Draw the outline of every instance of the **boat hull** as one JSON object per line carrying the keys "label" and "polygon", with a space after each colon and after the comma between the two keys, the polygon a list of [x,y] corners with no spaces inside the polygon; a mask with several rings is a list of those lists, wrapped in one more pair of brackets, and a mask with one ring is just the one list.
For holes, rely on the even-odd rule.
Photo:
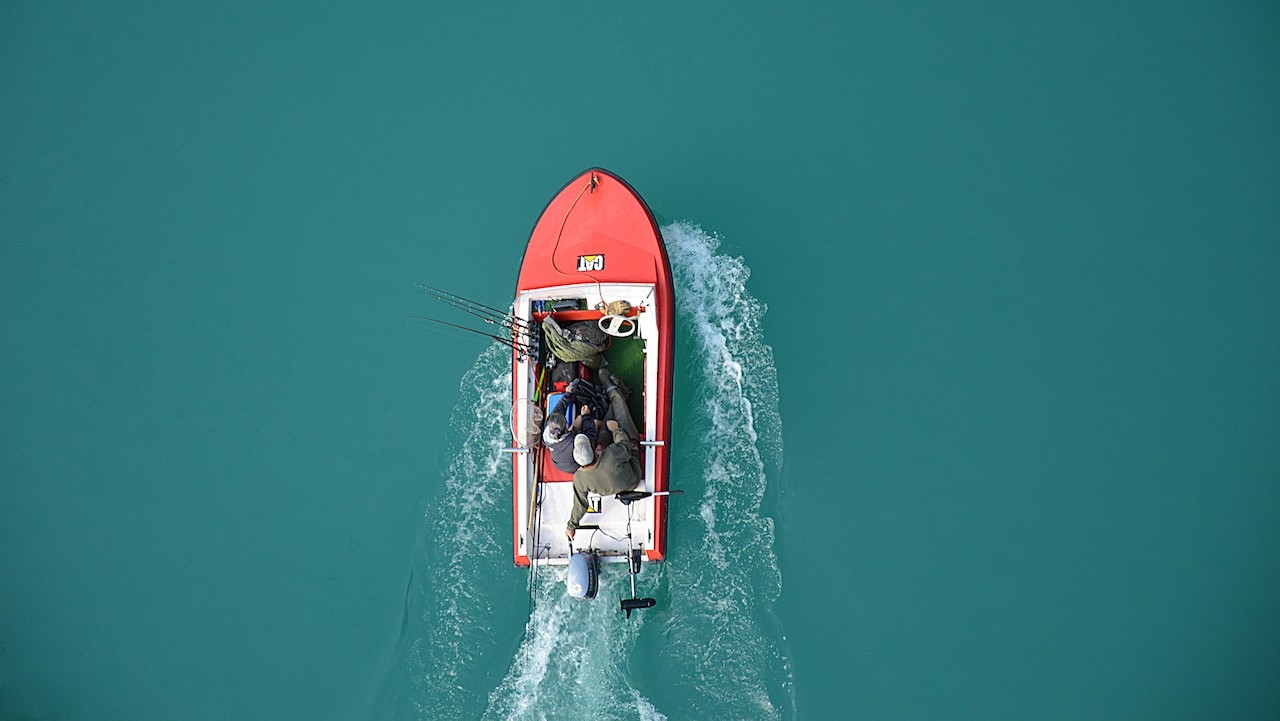
{"label": "boat hull", "polygon": [[[648,206],[626,182],[604,169],[592,168],[575,177],[552,198],[533,227],[518,276],[512,315],[535,327],[550,313],[562,324],[601,319],[599,305],[626,300],[637,329],[634,338],[619,339],[606,353],[612,371],[625,379],[633,391],[632,414],[641,435],[642,490],[660,494],[669,490],[672,379],[674,362],[674,296],[670,268],[661,234]],[[513,558],[516,565],[567,563],[573,549],[564,532],[572,497],[572,476],[556,470],[537,440],[538,414],[548,412],[547,351],[544,345],[533,354],[512,353],[513,417]],[[623,561],[636,550],[647,561],[662,561],[666,555],[667,495],[656,495],[625,506],[611,497],[603,499],[598,513],[589,513],[581,523],[599,528],[579,530],[574,546],[597,553],[602,561]],[[619,540],[625,523],[631,532],[625,543]]]}

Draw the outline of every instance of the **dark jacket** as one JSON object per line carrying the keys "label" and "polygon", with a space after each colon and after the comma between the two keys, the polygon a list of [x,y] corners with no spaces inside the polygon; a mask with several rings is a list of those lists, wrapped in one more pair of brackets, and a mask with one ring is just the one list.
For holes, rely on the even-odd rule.
{"label": "dark jacket", "polygon": [[[575,473],[580,467],[573,458],[574,438],[579,433],[585,433],[594,446],[598,431],[595,419],[591,416],[585,416],[580,423],[580,429],[574,429],[571,425],[558,442],[547,446],[550,451],[553,465],[558,469],[567,473]],[[550,415],[560,414],[564,415],[569,406],[574,400],[571,394],[565,393],[551,411]]]}
{"label": "dark jacket", "polygon": [[579,433],[586,434],[594,446],[597,433],[596,425],[594,419],[588,418],[583,421],[581,431],[576,431],[571,427],[562,437],[560,441],[549,447],[553,465],[558,469],[567,473],[575,473],[580,467],[573,458],[575,436]]}

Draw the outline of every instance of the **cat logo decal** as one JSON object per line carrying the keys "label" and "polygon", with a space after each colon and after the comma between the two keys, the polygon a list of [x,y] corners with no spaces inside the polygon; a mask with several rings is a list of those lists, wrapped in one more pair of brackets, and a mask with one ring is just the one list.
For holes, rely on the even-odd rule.
{"label": "cat logo decal", "polygon": [[586,255],[578,256],[577,261],[577,272],[601,271],[604,269],[605,261],[605,257],[602,253],[595,255]]}

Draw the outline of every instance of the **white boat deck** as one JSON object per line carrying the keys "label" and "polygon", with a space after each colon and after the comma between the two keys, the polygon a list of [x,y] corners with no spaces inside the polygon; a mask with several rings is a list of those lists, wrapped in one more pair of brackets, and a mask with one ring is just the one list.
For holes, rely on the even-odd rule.
{"label": "white boat deck", "polygon": [[[561,565],[569,563],[570,547],[564,530],[573,502],[572,481],[547,481],[536,483],[535,460],[544,451],[526,446],[530,420],[527,399],[534,399],[538,372],[537,359],[528,357],[515,362],[515,377],[523,380],[514,391],[513,434],[516,439],[514,513],[517,551],[537,565]],[[643,390],[657,388],[657,344],[669,340],[659,338],[654,301],[655,287],[647,284],[604,284],[586,283],[522,292],[513,303],[513,315],[532,320],[532,302],[537,301],[574,298],[586,298],[588,308],[594,306],[601,296],[610,301],[626,300],[635,308],[645,308],[635,318],[638,326],[637,335],[645,341],[643,368],[644,389],[633,387],[633,393],[643,393],[644,419],[633,419],[642,430],[641,461],[644,480],[637,490],[654,491],[651,470],[656,467],[654,446],[664,444],[669,439],[652,437],[656,427],[657,393]],[[574,539],[574,550],[594,550],[603,562],[625,562],[629,551],[653,548],[654,499],[650,497],[627,505],[612,495],[599,500],[597,513],[587,513],[579,524],[598,528],[579,528]],[[535,504],[533,494],[539,487],[541,500]],[[539,395],[541,406],[546,413],[545,398]],[[629,509],[631,537],[627,539]]]}

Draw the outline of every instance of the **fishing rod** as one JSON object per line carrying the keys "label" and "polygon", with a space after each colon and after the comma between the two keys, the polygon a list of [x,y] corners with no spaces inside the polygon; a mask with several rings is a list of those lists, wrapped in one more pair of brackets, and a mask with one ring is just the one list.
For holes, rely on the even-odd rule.
{"label": "fishing rod", "polygon": [[[529,599],[530,615],[535,604],[537,590],[537,580],[540,574],[538,558],[541,551],[542,489],[542,465],[541,450],[535,452],[534,487],[532,496],[533,506],[531,510],[530,548],[533,552],[530,556]],[[547,550],[548,556],[550,549],[549,544]]]}
{"label": "fishing rod", "polygon": [[420,290],[441,300],[452,299],[453,304],[463,303],[523,326],[528,326],[527,322],[512,315],[508,312],[464,297],[423,283],[416,284]]}
{"label": "fishing rod", "polygon": [[453,307],[461,310],[480,319],[486,323],[524,334],[528,333],[528,329],[521,320],[511,316],[503,316],[500,321],[491,315],[450,299],[436,296],[435,299],[444,302]]}
{"label": "fishing rod", "polygon": [[[530,614],[532,614],[537,592],[537,581],[541,573],[537,556],[542,539],[542,521],[544,481],[544,465],[549,452],[545,446],[540,443],[540,439],[531,439],[532,477],[533,485],[529,518],[530,548],[535,552],[530,554],[530,573],[529,580]],[[545,388],[545,367],[539,361],[535,391],[535,403]],[[546,555],[550,556],[550,547],[548,543]]]}
{"label": "fishing rod", "polygon": [[425,316],[411,316],[406,320],[423,320],[432,322],[469,332],[489,338],[494,341],[509,347],[522,354],[528,354],[533,351],[528,344],[517,341],[512,338],[507,338],[487,333],[481,330],[442,320]]}
{"label": "fishing rod", "polygon": [[524,327],[530,324],[526,321],[508,313],[492,310],[487,307],[459,297],[438,294],[426,286],[419,284],[420,289],[428,296],[486,320],[486,322],[496,323],[500,319],[504,325],[510,324]]}

